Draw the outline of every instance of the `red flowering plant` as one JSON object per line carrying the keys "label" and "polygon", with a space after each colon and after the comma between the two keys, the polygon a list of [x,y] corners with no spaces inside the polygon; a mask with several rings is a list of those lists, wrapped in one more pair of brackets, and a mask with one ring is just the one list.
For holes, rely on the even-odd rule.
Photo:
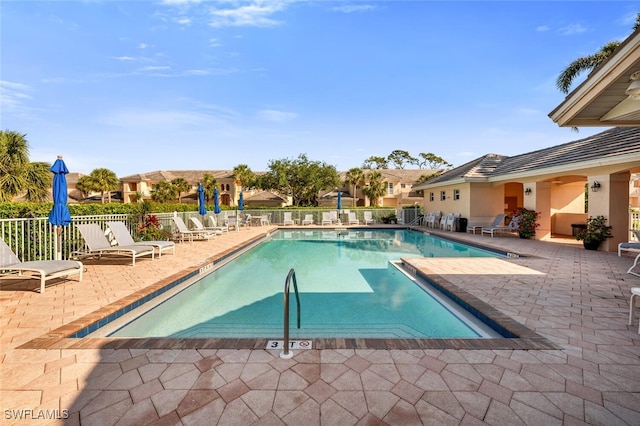
{"label": "red flowering plant", "polygon": [[157,216],[155,215],[146,215],[142,223],[137,228],[139,238],[143,241],[155,241],[168,240],[171,235],[169,230],[164,229]]}
{"label": "red flowering plant", "polygon": [[536,228],[539,227],[539,223],[537,221],[541,213],[531,210],[524,208],[518,208],[513,214],[513,219],[511,220],[516,220],[518,225],[518,233],[520,238],[527,239],[534,237],[536,232]]}

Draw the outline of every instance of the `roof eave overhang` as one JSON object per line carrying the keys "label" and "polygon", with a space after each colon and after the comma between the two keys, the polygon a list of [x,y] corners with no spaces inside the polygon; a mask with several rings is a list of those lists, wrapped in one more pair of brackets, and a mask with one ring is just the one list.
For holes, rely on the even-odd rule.
{"label": "roof eave overhang", "polygon": [[640,32],[639,30],[619,47],[612,57],[596,70],[580,85],[566,97],[564,101],[549,114],[550,118],[561,127],[602,126],[611,126],[620,124],[601,120],[602,117],[582,119],[577,116],[586,107],[593,102],[628,69],[636,64],[640,55]]}
{"label": "roof eave overhang", "polygon": [[567,164],[546,168],[540,168],[523,172],[516,173],[497,175],[489,179],[490,182],[518,181],[531,180],[539,180],[540,176],[557,175],[583,173],[587,171],[591,174],[598,174],[598,169],[603,170],[605,169],[610,170],[615,169],[624,170],[635,165],[640,164],[640,153],[633,153],[625,155],[609,157]]}

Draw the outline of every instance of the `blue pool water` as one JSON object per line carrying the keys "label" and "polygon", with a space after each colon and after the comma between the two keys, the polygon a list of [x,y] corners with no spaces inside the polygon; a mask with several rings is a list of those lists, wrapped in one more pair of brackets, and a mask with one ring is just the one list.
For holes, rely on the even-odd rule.
{"label": "blue pool water", "polygon": [[202,278],[112,333],[112,337],[195,337],[270,338],[283,336],[283,291],[285,279],[291,267],[295,269],[301,304],[301,329],[296,328],[296,308],[292,285],[290,337],[295,338],[330,337],[391,338],[474,338],[485,334],[480,328],[465,321],[446,303],[435,299],[417,283],[390,262],[405,257],[480,257],[497,255],[487,251],[458,244],[411,230],[393,230],[349,231],[345,230],[313,231],[279,231],[246,253]]}

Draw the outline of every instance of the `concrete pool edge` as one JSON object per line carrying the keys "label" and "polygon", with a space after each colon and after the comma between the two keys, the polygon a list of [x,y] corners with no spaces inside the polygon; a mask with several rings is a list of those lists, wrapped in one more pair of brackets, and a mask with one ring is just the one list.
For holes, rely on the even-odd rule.
{"label": "concrete pool edge", "polygon": [[[214,349],[265,349],[268,338],[248,338],[244,339],[226,338],[104,338],[74,336],[79,331],[105,320],[119,310],[138,302],[142,299],[195,275],[251,247],[270,235],[265,233],[185,269],[119,300],[21,345],[19,349]],[[482,318],[487,319],[498,325],[499,329],[507,332],[513,337],[495,338],[447,338],[443,339],[395,338],[310,338],[315,349],[490,349],[494,350],[559,349],[546,339],[449,282],[439,275],[421,271],[418,276],[446,290],[456,301]]]}

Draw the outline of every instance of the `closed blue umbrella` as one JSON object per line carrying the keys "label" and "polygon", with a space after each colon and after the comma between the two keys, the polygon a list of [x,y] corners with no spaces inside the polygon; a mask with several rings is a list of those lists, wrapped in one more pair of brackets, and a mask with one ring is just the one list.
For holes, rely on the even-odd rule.
{"label": "closed blue umbrella", "polygon": [[199,184],[198,186],[198,190],[199,210],[199,214],[202,216],[206,215],[207,212],[205,202],[205,197],[204,190],[201,184]]}
{"label": "closed blue umbrella", "polygon": [[244,203],[243,194],[244,193],[240,192],[238,206],[238,210],[243,210],[244,208]]}
{"label": "closed blue umbrella", "polygon": [[342,209],[342,192],[340,191],[338,192],[337,201],[337,207],[338,211],[341,211]]}
{"label": "closed blue umbrella", "polygon": [[52,191],[53,201],[53,207],[49,215],[48,221],[56,227],[56,238],[53,242],[57,245],[54,249],[57,261],[61,259],[61,240],[62,226],[68,226],[72,221],[67,204],[67,185],[66,176],[69,172],[60,155],[49,170],[54,174],[53,179]]}
{"label": "closed blue umbrella", "polygon": [[214,199],[214,212],[215,214],[219,214],[221,211],[219,199],[219,192],[217,188],[215,188],[213,193]]}

